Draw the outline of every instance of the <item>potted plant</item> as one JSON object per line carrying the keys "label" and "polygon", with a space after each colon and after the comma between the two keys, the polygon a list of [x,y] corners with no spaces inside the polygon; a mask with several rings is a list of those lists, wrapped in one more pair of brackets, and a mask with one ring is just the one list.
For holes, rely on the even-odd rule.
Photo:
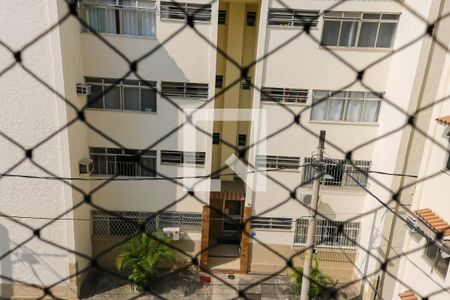
{"label": "potted plant", "polygon": [[131,273],[128,277],[129,280],[136,288],[141,293],[148,289],[151,289],[157,277],[158,273],[157,267],[162,258],[163,259],[171,261],[175,259],[174,253],[168,245],[172,242],[172,239],[164,234],[159,228],[150,234],[143,232],[136,233],[131,239],[120,247],[120,252],[116,260],[117,269],[120,271],[126,268],[130,269]]}

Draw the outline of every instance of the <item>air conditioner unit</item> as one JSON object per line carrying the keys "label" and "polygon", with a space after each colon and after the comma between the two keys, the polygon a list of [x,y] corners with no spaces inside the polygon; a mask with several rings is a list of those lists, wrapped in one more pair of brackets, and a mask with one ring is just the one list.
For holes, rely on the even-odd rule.
{"label": "air conditioner unit", "polygon": [[408,231],[412,233],[417,232],[416,227],[416,218],[414,216],[410,215],[406,218],[405,226]]}
{"label": "air conditioner unit", "polygon": [[76,91],[77,95],[86,95],[86,96],[91,94],[91,85],[87,84],[83,84],[79,83],[76,86]]}
{"label": "air conditioner unit", "polygon": [[92,159],[87,158],[83,158],[79,163],[79,173],[82,174],[91,174],[92,170],[93,172],[94,167]]}
{"label": "air conditioner unit", "polygon": [[164,227],[163,229],[163,233],[169,237],[173,240],[175,241],[179,241],[180,239],[180,228],[178,227]]}

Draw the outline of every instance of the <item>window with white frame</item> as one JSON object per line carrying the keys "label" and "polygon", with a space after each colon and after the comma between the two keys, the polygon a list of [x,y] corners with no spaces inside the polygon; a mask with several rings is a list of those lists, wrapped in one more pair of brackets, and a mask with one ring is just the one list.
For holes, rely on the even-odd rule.
{"label": "window with white frame", "polygon": [[291,230],[292,224],[292,218],[276,217],[252,217],[251,220],[251,227],[254,229],[274,229]]}
{"label": "window with white frame", "polygon": [[308,89],[302,89],[280,88],[262,87],[261,92],[261,101],[283,102],[286,103],[306,103],[308,98]]}
{"label": "window with white frame", "polygon": [[449,265],[449,258],[447,257],[444,258],[442,254],[444,253],[442,251],[433,240],[428,240],[427,243],[425,250],[425,256],[431,261],[433,266],[433,270],[443,277],[445,278],[446,277]]}
{"label": "window with white frame", "polygon": [[87,98],[88,103],[87,104],[88,108],[111,110],[131,111],[156,112],[156,82],[133,80],[106,79],[98,78],[86,77],[85,80],[87,84],[91,85],[91,93]]}
{"label": "window with white frame", "polygon": [[286,169],[298,169],[300,165],[300,157],[283,156],[263,155],[257,155],[256,158],[256,166],[259,168],[265,168]]}
{"label": "window with white frame", "polygon": [[311,27],[317,27],[319,18],[319,11],[311,10],[297,10],[281,8],[270,8],[268,14],[268,25],[275,26],[280,26],[303,27],[308,24]]}
{"label": "window with white frame", "polygon": [[396,32],[400,14],[378,13],[344,12],[326,11],[324,14],[324,21],[321,44],[327,46],[349,47],[370,48],[392,48]]}
{"label": "window with white frame", "polygon": [[353,122],[364,122],[373,123],[377,122],[382,99],[383,93],[342,91],[332,92],[334,91],[313,90],[313,100],[310,119],[317,121]]}
{"label": "window with white frame", "polygon": [[[352,249],[356,249],[356,244],[359,238],[360,224],[356,222],[334,221],[328,220],[316,220],[316,227],[315,240],[317,247],[339,247]],[[294,244],[305,245],[310,219],[306,218],[297,219],[295,233]]]}
{"label": "window with white frame", "polygon": [[130,149],[110,148],[90,147],[90,157],[93,161],[94,169],[92,174],[99,175],[111,175],[137,177],[152,177],[156,176],[156,151],[152,150],[138,150]]}
{"label": "window with white frame", "polygon": [[171,20],[186,20],[188,16],[192,16],[194,20],[198,21],[202,21],[209,22],[211,18],[211,4],[203,4],[187,3],[175,2],[161,1],[160,6],[160,16],[163,21],[164,19]]}
{"label": "window with white frame", "polygon": [[[370,161],[358,160],[354,160],[324,159],[324,175],[322,178],[322,185],[332,186],[355,187],[367,186],[368,177],[368,173],[370,169],[371,163]],[[314,167],[312,158],[305,158],[305,166],[303,172],[303,184],[310,184],[314,179],[316,165]]]}
{"label": "window with white frame", "polygon": [[161,84],[161,92],[164,96],[168,97],[181,98],[190,98],[194,99],[195,98],[199,99],[203,98],[203,99],[208,97],[208,84],[197,83],[177,82],[173,82],[163,81]]}
{"label": "window with white frame", "polygon": [[204,165],[205,163],[205,152],[200,152],[180,151],[176,151],[162,150],[161,153],[161,163],[170,164],[187,164]]}
{"label": "window with white frame", "polygon": [[155,37],[156,30],[155,19],[155,1],[143,0],[80,0],[81,15],[84,21],[89,27],[84,26],[83,31],[92,31],[100,33],[116,34],[133,36],[150,37]]}

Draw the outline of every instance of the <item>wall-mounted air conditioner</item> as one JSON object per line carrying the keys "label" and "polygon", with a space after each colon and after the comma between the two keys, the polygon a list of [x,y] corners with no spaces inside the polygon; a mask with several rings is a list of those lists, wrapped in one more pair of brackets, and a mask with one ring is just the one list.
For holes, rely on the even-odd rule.
{"label": "wall-mounted air conditioner", "polygon": [[173,240],[175,241],[179,241],[180,239],[180,228],[178,227],[164,227],[163,229],[163,233],[169,237]]}
{"label": "wall-mounted air conditioner", "polygon": [[79,163],[79,173],[82,174],[86,174],[90,175],[94,169],[93,160],[89,158],[83,158]]}
{"label": "wall-mounted air conditioner", "polygon": [[76,91],[77,95],[86,95],[86,96],[91,94],[91,85],[87,84],[83,84],[79,83],[76,86]]}

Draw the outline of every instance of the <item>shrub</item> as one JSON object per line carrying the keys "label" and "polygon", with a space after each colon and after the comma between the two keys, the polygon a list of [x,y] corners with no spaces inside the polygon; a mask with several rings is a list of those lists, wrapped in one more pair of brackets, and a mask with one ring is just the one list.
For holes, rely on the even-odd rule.
{"label": "shrub", "polygon": [[174,260],[175,257],[173,251],[166,245],[172,242],[172,239],[166,236],[160,229],[153,231],[150,235],[144,232],[136,233],[128,242],[121,246],[120,253],[116,259],[116,265],[119,271],[129,267],[131,273],[128,277],[129,280],[136,285],[137,290],[140,292],[144,292],[147,287],[151,288],[157,278],[158,272],[157,266],[161,259]]}
{"label": "shrub", "polygon": [[[314,254],[314,265],[311,270],[311,276],[309,293],[309,297],[313,299],[323,294],[326,290],[335,285],[335,281],[330,277],[324,274],[320,270],[320,266],[318,257]],[[298,268],[290,275],[294,280],[294,285],[293,289],[295,294],[298,295],[301,293],[302,286],[303,268]]]}

